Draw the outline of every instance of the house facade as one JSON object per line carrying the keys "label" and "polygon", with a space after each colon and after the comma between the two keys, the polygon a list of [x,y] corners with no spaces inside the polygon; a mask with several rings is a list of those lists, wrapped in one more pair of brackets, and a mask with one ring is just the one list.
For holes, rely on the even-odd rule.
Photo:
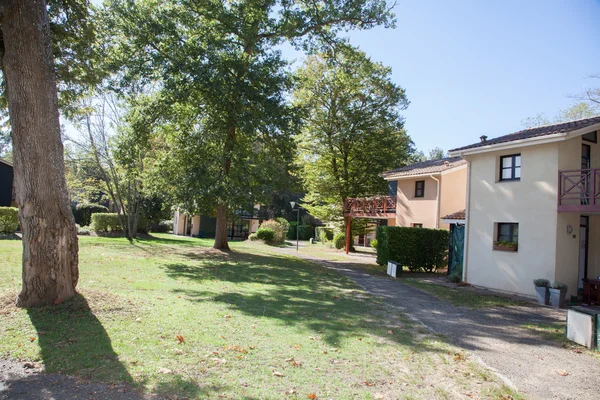
{"label": "house facade", "polygon": [[16,198],[14,186],[14,173],[12,164],[0,158],[0,207],[7,207],[9,206],[16,207]]}
{"label": "house facade", "polygon": [[460,157],[452,157],[436,160],[429,160],[382,173],[381,175],[388,183],[389,195],[396,197],[396,209],[394,217],[387,220],[389,226],[399,226],[449,229],[449,224],[443,222],[441,217],[465,208],[466,194],[466,161]]}
{"label": "house facade", "polygon": [[[174,212],[173,225],[173,234],[183,236],[192,236],[206,238],[214,238],[216,229],[216,218],[197,214],[193,215],[189,215],[179,210]],[[231,239],[246,239],[250,234],[255,233],[258,229],[260,222],[258,215],[260,209],[260,205],[255,205],[252,213],[242,211],[238,211],[236,217],[229,220],[227,227],[227,236]]]}
{"label": "house facade", "polygon": [[479,143],[451,150],[450,155],[463,157],[467,163],[466,228],[464,242],[463,280],[478,286],[527,295],[535,295],[533,280],[539,277],[569,285],[568,294],[576,295],[585,278],[600,277],[600,145],[597,140],[600,133],[600,116],[571,122],[534,128],[488,140],[484,135]]}

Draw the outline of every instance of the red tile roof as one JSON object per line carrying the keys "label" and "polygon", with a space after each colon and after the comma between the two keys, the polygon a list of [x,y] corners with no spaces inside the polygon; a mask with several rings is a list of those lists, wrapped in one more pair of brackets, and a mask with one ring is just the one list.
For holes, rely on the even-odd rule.
{"label": "red tile roof", "polygon": [[424,175],[435,174],[466,164],[466,160],[461,157],[452,157],[435,160],[429,160],[417,163],[396,169],[383,172],[381,176],[385,178],[392,178],[417,175]]}
{"label": "red tile roof", "polygon": [[567,133],[588,127],[593,125],[600,124],[600,116],[561,123],[556,124],[541,126],[524,130],[495,138],[450,150],[450,152],[453,152],[487,146],[514,141],[562,133]]}
{"label": "red tile roof", "polygon": [[465,220],[466,218],[466,210],[464,209],[442,217],[442,220]]}

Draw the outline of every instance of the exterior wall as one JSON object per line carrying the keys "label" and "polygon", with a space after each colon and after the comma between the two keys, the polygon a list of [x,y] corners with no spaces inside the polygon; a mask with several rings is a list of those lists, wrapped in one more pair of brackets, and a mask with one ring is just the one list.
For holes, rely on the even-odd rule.
{"label": "exterior wall", "polygon": [[387,225],[390,226],[396,226],[396,219],[388,219],[387,221]]}
{"label": "exterior wall", "polygon": [[173,232],[176,235],[185,235],[185,230],[186,218],[185,214],[178,212],[180,211],[175,211],[174,217]]}
{"label": "exterior wall", "polygon": [[[436,203],[437,189],[437,182],[428,176],[423,177],[398,180],[397,202],[395,226],[401,226],[408,227],[415,223],[423,224],[423,228],[436,228],[437,202]],[[424,197],[415,198],[415,181],[425,180]]]}
{"label": "exterior wall", "polygon": [[[478,154],[468,157],[471,162],[470,200],[466,279],[471,284],[528,295],[535,295],[532,280],[538,278],[555,279],[557,232],[557,185],[559,151],[557,144],[547,144],[506,151]],[[517,252],[494,251],[495,230],[497,222],[512,222],[519,223],[519,247]],[[521,179],[517,181],[499,181],[499,156],[521,153]]]}
{"label": "exterior wall", "polygon": [[254,220],[250,220],[249,228],[249,232],[250,234],[255,233],[257,232],[259,225],[259,220],[258,220],[252,219]]}
{"label": "exterior wall", "polygon": [[[446,215],[465,209],[466,199],[467,167],[451,170],[441,175],[440,206],[440,218]],[[449,229],[449,224],[443,224],[440,219],[439,227],[442,229]]]}
{"label": "exterior wall", "polygon": [[191,230],[191,234],[192,236],[196,236],[199,234],[200,230],[200,215],[194,215],[191,220],[192,225]]}

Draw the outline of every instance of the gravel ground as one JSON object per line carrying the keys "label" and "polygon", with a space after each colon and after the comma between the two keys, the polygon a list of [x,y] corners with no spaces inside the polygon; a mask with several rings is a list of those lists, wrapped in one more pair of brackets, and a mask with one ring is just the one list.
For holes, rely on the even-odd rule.
{"label": "gravel ground", "polygon": [[520,326],[526,324],[565,321],[566,312],[535,305],[473,309],[458,307],[438,299],[428,293],[404,284],[392,278],[370,275],[344,262],[326,261],[285,249],[284,252],[318,262],[351,278],[371,294],[385,298],[387,303],[421,323],[433,332],[445,335],[453,344],[471,352],[487,367],[494,372],[509,386],[517,390],[528,398],[537,399],[598,399],[598,389],[600,381],[600,362],[589,355],[560,347],[556,343],[545,340],[538,334]]}
{"label": "gravel ground", "polygon": [[13,360],[0,359],[0,400],[16,399],[21,400],[74,400],[78,399],[95,400],[107,399],[116,400],[158,400],[158,397],[144,397],[124,384],[116,384],[112,385],[81,380],[73,377],[55,374],[44,374],[39,366],[31,363],[24,363]]}

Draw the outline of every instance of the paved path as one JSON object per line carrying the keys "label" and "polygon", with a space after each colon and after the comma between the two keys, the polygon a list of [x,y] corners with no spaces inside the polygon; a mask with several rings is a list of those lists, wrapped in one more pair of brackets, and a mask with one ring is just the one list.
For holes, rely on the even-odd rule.
{"label": "paved path", "polygon": [[390,278],[370,275],[350,264],[357,262],[350,258],[348,263],[322,260],[285,249],[284,252],[315,261],[352,279],[370,293],[385,298],[387,302],[436,333],[444,334],[454,344],[469,351],[503,380],[528,398],[539,399],[598,399],[600,383],[600,361],[587,354],[565,349],[554,343],[542,339],[538,334],[519,326],[530,323],[547,323],[565,320],[566,312],[537,306],[494,307],[474,310],[456,306],[436,298],[425,292]]}

